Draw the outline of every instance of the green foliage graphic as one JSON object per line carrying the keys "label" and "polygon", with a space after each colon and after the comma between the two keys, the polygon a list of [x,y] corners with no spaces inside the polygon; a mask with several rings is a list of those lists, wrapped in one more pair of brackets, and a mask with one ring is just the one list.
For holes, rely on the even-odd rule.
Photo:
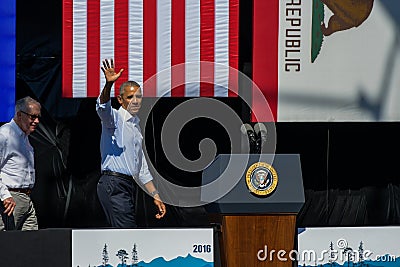
{"label": "green foliage graphic", "polygon": [[320,1],[322,0],[313,0],[312,24],[311,49],[311,62],[313,63],[316,59],[320,52],[323,41],[323,35],[321,29],[321,23],[323,22],[324,18],[324,4]]}

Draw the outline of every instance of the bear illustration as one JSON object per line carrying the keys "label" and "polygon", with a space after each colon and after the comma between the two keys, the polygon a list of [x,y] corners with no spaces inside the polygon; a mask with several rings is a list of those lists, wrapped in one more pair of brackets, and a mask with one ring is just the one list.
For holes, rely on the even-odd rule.
{"label": "bear illustration", "polygon": [[320,0],[332,11],[333,15],[329,18],[327,28],[323,22],[321,28],[322,32],[324,36],[328,36],[338,31],[341,31],[349,29],[353,27],[357,27],[363,23],[367,19],[370,14],[372,10],[374,0]]}

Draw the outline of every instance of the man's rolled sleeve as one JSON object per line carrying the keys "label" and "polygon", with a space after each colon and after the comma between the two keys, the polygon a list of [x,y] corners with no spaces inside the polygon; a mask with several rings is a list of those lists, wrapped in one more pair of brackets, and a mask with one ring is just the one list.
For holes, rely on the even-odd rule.
{"label": "man's rolled sleeve", "polygon": [[10,192],[9,192],[7,187],[1,182],[1,177],[0,180],[0,200],[3,201],[8,198],[12,196],[11,195]]}
{"label": "man's rolled sleeve", "polygon": [[139,179],[142,184],[145,184],[153,180],[153,178],[148,168],[148,165],[145,157],[143,151],[142,153],[142,166],[139,173]]}
{"label": "man's rolled sleeve", "polygon": [[[8,143],[7,144],[8,138],[2,133],[0,133],[0,166],[4,166],[4,162],[6,159],[6,150]],[[1,170],[0,168],[0,200],[3,201],[7,198],[11,197],[11,195],[6,185],[2,183]]]}
{"label": "man's rolled sleeve", "polygon": [[100,97],[98,97],[96,103],[96,109],[97,113],[101,120],[103,124],[106,128],[111,128],[115,127],[112,108],[111,105],[111,100],[105,103],[100,103]]}

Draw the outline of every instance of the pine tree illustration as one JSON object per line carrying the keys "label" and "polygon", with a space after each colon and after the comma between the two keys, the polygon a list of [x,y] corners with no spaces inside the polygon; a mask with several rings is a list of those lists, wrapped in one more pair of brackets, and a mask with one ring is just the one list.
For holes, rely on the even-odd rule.
{"label": "pine tree illustration", "polygon": [[360,243],[358,250],[359,256],[359,262],[361,265],[362,266],[364,262],[364,252],[363,243],[361,240]]}
{"label": "pine tree illustration", "polygon": [[138,262],[138,257],[137,246],[135,242],[132,249],[132,266],[137,266]]}
{"label": "pine tree illustration", "polygon": [[330,253],[329,256],[329,265],[332,266],[333,266],[334,259],[334,255],[335,256],[333,251],[334,251],[333,243],[331,240],[329,248]]}
{"label": "pine tree illustration", "polygon": [[103,266],[106,266],[108,263],[109,259],[107,247],[107,244],[105,244],[102,252],[102,262]]}

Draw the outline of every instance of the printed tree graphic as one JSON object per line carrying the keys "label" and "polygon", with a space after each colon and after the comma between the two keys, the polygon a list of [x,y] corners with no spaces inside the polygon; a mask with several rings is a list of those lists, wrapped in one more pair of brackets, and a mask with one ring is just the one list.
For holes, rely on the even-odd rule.
{"label": "printed tree graphic", "polygon": [[359,255],[359,262],[362,264],[364,261],[364,253],[363,242],[361,241],[359,245],[358,251]]}
{"label": "printed tree graphic", "polygon": [[343,254],[346,255],[347,255],[347,266],[350,266],[350,262],[353,258],[353,249],[351,247],[347,246],[347,247],[343,249]]}
{"label": "printed tree graphic", "polygon": [[102,260],[103,266],[106,266],[108,263],[109,259],[107,247],[107,244],[105,244],[102,252]]}
{"label": "printed tree graphic", "polygon": [[120,251],[119,249],[116,255],[121,261],[121,264],[124,265],[126,264],[126,259],[128,259],[128,254],[124,249],[120,249]]}
{"label": "printed tree graphic", "polygon": [[332,241],[330,242],[329,251],[330,251],[329,256],[329,266],[333,266],[335,256],[334,251],[333,243]]}
{"label": "printed tree graphic", "polygon": [[132,266],[137,266],[138,260],[138,256],[136,243],[134,243],[132,250]]}

